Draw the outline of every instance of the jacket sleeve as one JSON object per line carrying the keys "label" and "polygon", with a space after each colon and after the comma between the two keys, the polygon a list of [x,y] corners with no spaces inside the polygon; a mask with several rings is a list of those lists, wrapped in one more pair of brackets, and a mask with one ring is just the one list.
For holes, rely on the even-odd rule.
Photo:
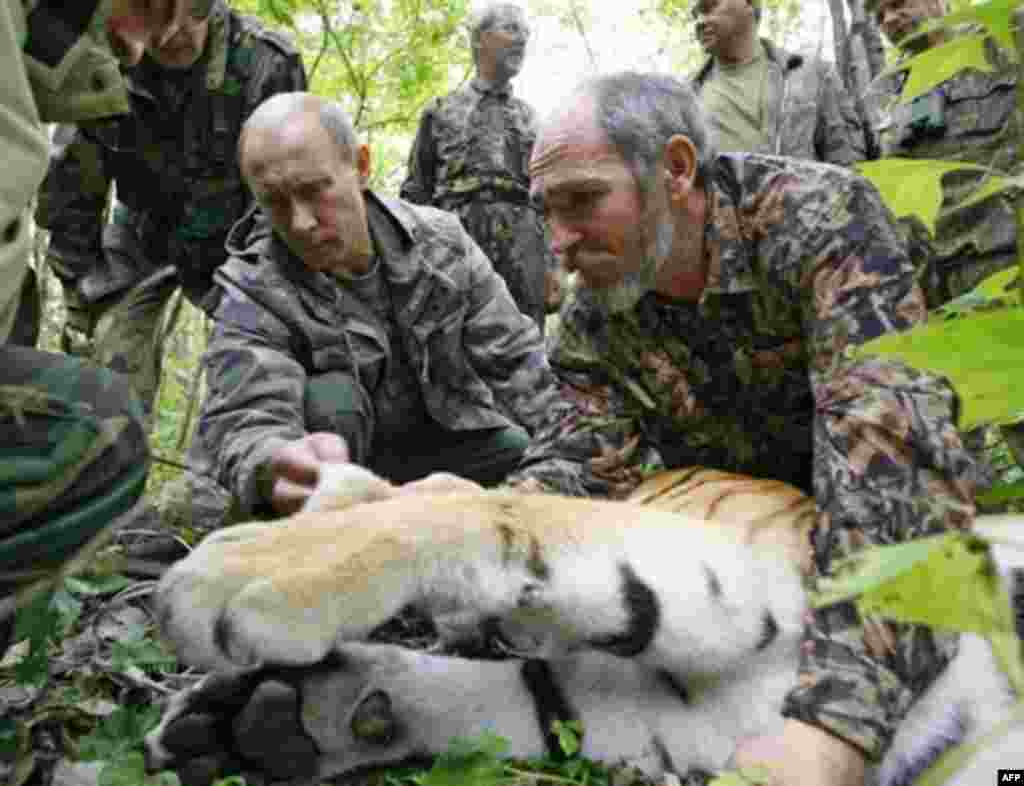
{"label": "jacket sleeve", "polygon": [[851,98],[832,66],[823,62],[818,62],[821,84],[818,122],[815,132],[815,148],[818,160],[842,166],[850,166],[867,158],[867,134],[871,131],[865,129]]}
{"label": "jacket sleeve", "polygon": [[[815,403],[813,485],[820,518],[811,541],[817,578],[830,576],[837,561],[865,546],[896,543],[972,525],[975,469],[957,434],[957,398],[946,380],[881,357],[853,358],[847,350],[881,334],[911,327],[926,317],[923,297],[893,221],[876,190],[863,178],[852,178],[849,190],[832,201],[832,209],[816,217],[800,275],[811,364],[811,380]],[[815,610],[809,617],[797,686],[785,700],[784,714],[825,728],[877,759],[883,754],[906,710],[942,669],[955,650],[956,636],[922,628],[860,618],[850,602]]]}
{"label": "jacket sleeve", "polygon": [[102,234],[112,180],[108,170],[104,148],[82,127],[63,125],[55,130],[48,170],[39,192],[36,213],[37,224],[51,232],[46,261],[65,285],[72,287],[102,258]]}
{"label": "jacket sleeve", "polygon": [[246,113],[247,116],[266,99],[278,93],[289,92],[305,92],[308,87],[308,80],[300,53],[291,43],[276,33],[272,34],[264,33],[272,39],[263,42],[265,48],[259,61],[254,79],[249,80]]}
{"label": "jacket sleeve", "polygon": [[549,339],[549,356],[558,380],[554,395],[546,398],[541,422],[517,470],[507,481],[510,486],[526,491],[542,491],[577,496],[590,496],[620,499],[627,497],[641,482],[646,473],[665,469],[665,463],[659,451],[645,435],[641,416],[627,404],[620,381],[589,340],[587,327],[592,313],[584,290],[578,290],[561,310],[558,330]]}
{"label": "jacket sleeve", "polygon": [[0,135],[3,139],[4,186],[0,194],[0,344],[7,343],[17,313],[22,286],[30,258],[29,203],[43,175],[46,165],[46,135],[40,124],[37,107],[29,79],[23,47],[26,32],[25,7],[19,3],[9,3],[0,13],[0,62],[4,75],[0,88]]}
{"label": "jacket sleeve", "polygon": [[225,285],[226,292],[215,315],[215,328],[203,360],[208,390],[200,415],[192,455],[196,455],[201,471],[212,473],[218,482],[237,496],[241,513],[252,516],[265,505],[260,492],[261,471],[275,450],[284,443],[304,437],[304,397],[307,375],[290,347],[288,327],[260,305],[230,285]]}
{"label": "jacket sleeve", "polygon": [[459,232],[465,249],[464,265],[468,273],[467,311],[463,325],[463,348],[475,372],[489,388],[503,413],[533,434],[557,396],[554,377],[548,364],[542,336],[535,322],[521,312],[510,294],[504,279],[495,272],[489,260],[471,237],[460,228]]}
{"label": "jacket sleeve", "polygon": [[433,135],[433,116],[435,104],[432,103],[423,111],[417,133],[409,154],[407,166],[407,175],[400,188],[400,196],[412,203],[426,205],[432,204],[435,185],[436,162]]}

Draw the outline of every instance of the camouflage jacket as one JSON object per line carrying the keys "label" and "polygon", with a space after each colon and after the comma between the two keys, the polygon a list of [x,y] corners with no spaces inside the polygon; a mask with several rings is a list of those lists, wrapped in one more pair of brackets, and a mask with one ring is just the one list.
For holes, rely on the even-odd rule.
{"label": "camouflage jacket", "polygon": [[499,201],[528,203],[529,180],[528,165],[536,135],[535,113],[527,103],[513,96],[509,85],[499,88],[487,87],[475,79],[447,96],[436,99],[424,110],[408,161],[408,174],[401,188],[401,197],[411,202],[451,209],[481,190],[490,189],[501,194]]}
{"label": "camouflage jacket", "polygon": [[[866,142],[865,131],[848,94],[832,67],[817,58],[789,52],[775,46],[769,40],[761,39],[768,63],[768,74],[764,92],[764,125],[771,148],[751,152],[790,156],[848,166],[866,159]],[[691,84],[699,94],[713,67],[714,59],[710,57],[698,72],[691,77]]]}
{"label": "camouflage jacket", "polygon": [[[338,370],[355,373],[368,391],[376,390],[391,358],[391,343],[382,320],[329,275],[310,271],[274,236],[262,237],[234,256],[215,276],[224,293],[216,313],[217,323],[204,359],[209,394],[200,417],[197,437],[220,482],[239,496],[244,512],[254,511],[258,503],[258,471],[281,442],[305,436],[304,393],[309,378]],[[515,421],[532,432],[542,417],[546,389],[555,389],[537,326],[518,311],[504,283],[452,214],[399,201],[384,203],[366,191],[370,231],[391,292],[393,323],[417,378],[429,416],[452,431],[504,427]],[[246,227],[238,227],[238,237],[247,237]]]}
{"label": "camouflage jacket", "polygon": [[[892,217],[872,185],[851,171],[811,162],[747,154],[721,156],[709,178],[705,244],[709,270],[706,288],[698,302],[668,300],[650,292],[629,312],[608,317],[579,288],[561,310],[561,330],[551,339],[550,362],[563,381],[562,403],[551,401],[551,418],[535,437],[511,484],[521,488],[624,498],[650,470],[700,464],[793,482],[815,496],[821,514],[811,545],[817,570],[826,575],[834,561],[867,543],[886,543],[971,524],[974,466],[955,429],[957,402],[948,382],[885,359],[853,359],[847,350],[885,332],[905,329],[926,317],[922,295]],[[883,750],[899,719],[924,683],[918,665],[938,666],[923,637],[901,638],[897,654],[864,654],[865,640],[844,636],[841,646],[816,627],[811,639],[828,639],[813,662],[803,664],[799,691],[791,694],[784,713],[822,725],[874,756]]]}
{"label": "camouflage jacket", "polygon": [[[993,70],[964,69],[909,104],[898,102],[908,72],[902,72],[877,80],[868,90],[867,103],[876,119],[875,128],[883,156],[954,161],[983,166],[1004,174],[1019,170],[1018,145],[1024,130],[1024,121],[1018,111],[1016,90],[1018,65],[990,39],[986,39],[986,53]],[[981,185],[987,173],[961,170],[943,177],[944,202],[934,237],[929,240],[923,225],[913,234],[926,247],[921,256],[933,255],[932,263],[941,271],[966,265],[979,267],[979,276],[1016,263],[1016,189],[1011,189],[959,210],[955,207]],[[960,293],[955,283],[932,298],[932,306]],[[977,282],[970,275],[963,280],[964,287]]]}
{"label": "camouflage jacket", "polygon": [[[133,113],[119,120],[59,131],[50,168],[40,193],[37,221],[52,232],[48,259],[62,279],[77,287],[78,295],[91,302],[130,286],[166,263],[177,266],[185,292],[198,302],[211,287],[213,270],[225,261],[224,243],[229,229],[248,209],[252,199],[242,180],[236,161],[236,145],[242,124],[255,107],[272,94],[306,89],[306,78],[298,51],[285,39],[229,9],[223,0],[214,3],[206,49],[197,65],[182,73],[160,68],[148,57],[126,74]],[[111,185],[116,182],[117,199],[109,225],[103,222]]]}
{"label": "camouflage jacket", "polygon": [[[0,67],[4,75],[0,88],[0,136],[5,170],[3,187],[0,191],[0,345],[9,338],[31,252],[30,221],[26,211],[46,171],[48,140],[41,123],[92,119],[128,112],[128,100],[116,60],[110,50],[105,28],[106,5],[96,0],[78,0],[75,4],[39,3],[32,0],[3,0],[6,6],[0,13]],[[56,36],[54,30],[66,31],[67,35]]]}

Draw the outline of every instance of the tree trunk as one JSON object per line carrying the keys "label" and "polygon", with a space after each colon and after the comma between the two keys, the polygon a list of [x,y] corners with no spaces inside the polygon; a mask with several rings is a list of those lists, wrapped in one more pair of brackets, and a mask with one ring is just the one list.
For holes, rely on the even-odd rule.
{"label": "tree trunk", "polygon": [[[833,23],[837,68],[848,93],[851,97],[865,132],[865,138],[868,158],[877,158],[878,150],[874,132],[874,120],[867,108],[865,98],[870,84],[880,71],[884,62],[884,54],[881,49],[881,42],[877,28],[864,12],[864,0],[834,0],[828,0]],[[847,9],[849,13],[850,23],[847,27],[846,16]]]}

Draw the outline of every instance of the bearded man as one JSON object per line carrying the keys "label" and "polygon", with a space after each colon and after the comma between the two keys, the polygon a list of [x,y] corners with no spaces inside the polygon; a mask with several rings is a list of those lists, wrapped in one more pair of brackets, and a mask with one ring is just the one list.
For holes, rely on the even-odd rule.
{"label": "bearded man", "polygon": [[[695,464],[789,481],[814,496],[820,514],[810,541],[816,579],[830,575],[837,561],[867,544],[892,543],[972,525],[975,468],[956,431],[957,400],[948,382],[888,359],[851,357],[850,349],[882,334],[909,328],[925,318],[925,302],[892,217],[873,185],[851,171],[814,162],[758,155],[718,155],[697,98],[690,88],[664,75],[621,74],[587,82],[542,128],[530,165],[533,198],[546,216],[555,252],[579,278],[550,347],[550,363],[563,380],[562,405],[552,402],[549,421],[537,433],[511,483],[520,489],[623,498],[651,471]],[[904,713],[955,653],[956,637],[922,628],[863,621],[851,604],[836,604],[809,615],[799,676],[782,710],[788,721],[783,737],[750,739],[737,750],[739,764],[768,763],[783,784],[862,784],[865,758],[880,759]]]}

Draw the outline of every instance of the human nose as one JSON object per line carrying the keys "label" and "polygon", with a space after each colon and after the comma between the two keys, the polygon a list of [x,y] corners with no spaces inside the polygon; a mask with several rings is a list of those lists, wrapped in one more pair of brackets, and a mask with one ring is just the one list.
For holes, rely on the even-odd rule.
{"label": "human nose", "polygon": [[553,253],[557,256],[565,255],[579,242],[582,236],[579,230],[566,221],[556,218],[549,218],[549,226],[551,234],[551,245]]}
{"label": "human nose", "polygon": [[890,26],[897,21],[899,14],[899,9],[895,6],[891,6],[889,7],[883,7],[879,14],[879,23],[880,27],[885,28]]}
{"label": "human nose", "polygon": [[313,229],[317,224],[316,214],[306,202],[296,201],[292,203],[291,216],[291,226],[293,231],[300,232],[307,232]]}
{"label": "human nose", "polygon": [[166,20],[155,32],[155,46],[159,48],[168,43],[185,25],[190,12],[190,2],[183,2],[179,1],[174,3],[173,10]]}
{"label": "human nose", "polygon": [[138,64],[144,54],[149,38],[148,30],[143,27],[124,26],[112,27],[107,31],[111,50],[121,64],[128,67]]}

